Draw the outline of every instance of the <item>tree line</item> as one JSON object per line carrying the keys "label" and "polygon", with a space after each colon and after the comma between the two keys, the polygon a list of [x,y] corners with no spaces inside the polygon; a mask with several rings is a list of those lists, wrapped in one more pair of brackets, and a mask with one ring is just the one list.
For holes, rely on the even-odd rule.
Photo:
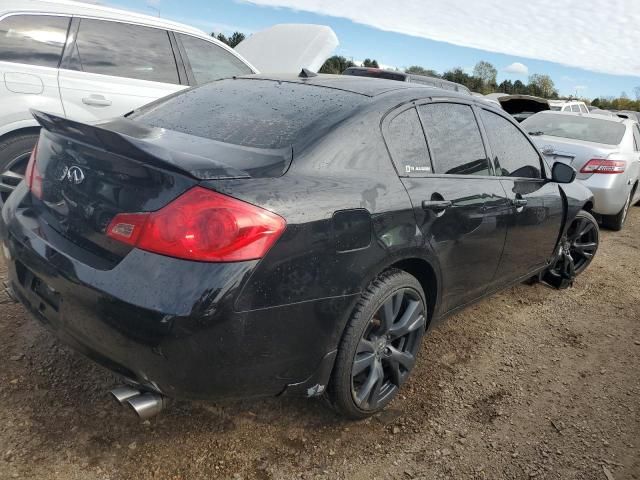
{"label": "tree line", "polygon": [[[460,67],[456,67],[446,71],[441,74],[434,70],[415,65],[406,68],[403,72],[440,78],[464,85],[472,91],[487,94],[497,92],[508,94],[515,94],[530,95],[550,99],[559,99],[559,94],[551,77],[543,74],[533,74],[528,77],[527,83],[520,80],[505,80],[497,84],[497,70],[491,63],[484,61],[479,61],[470,74]],[[640,86],[634,89],[635,100],[630,99],[624,91],[618,98],[612,97],[602,97],[591,100],[581,99],[587,103],[603,109],[626,110],[640,111]],[[335,55],[325,61],[318,73],[340,74],[348,68],[356,65],[353,61],[343,56]],[[211,32],[212,36],[233,48],[239,43],[246,38],[245,33],[235,32],[228,37],[221,33],[217,34]],[[362,62],[362,66],[372,68],[379,68],[378,62],[374,59],[367,58]]]}

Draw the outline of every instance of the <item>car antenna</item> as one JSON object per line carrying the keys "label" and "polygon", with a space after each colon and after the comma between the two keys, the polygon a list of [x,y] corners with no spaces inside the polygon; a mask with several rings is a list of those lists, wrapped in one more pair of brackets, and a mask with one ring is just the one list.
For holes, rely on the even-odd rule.
{"label": "car antenna", "polygon": [[302,68],[301,72],[299,73],[298,77],[303,78],[311,78],[317,76],[318,76],[318,74],[306,68]]}

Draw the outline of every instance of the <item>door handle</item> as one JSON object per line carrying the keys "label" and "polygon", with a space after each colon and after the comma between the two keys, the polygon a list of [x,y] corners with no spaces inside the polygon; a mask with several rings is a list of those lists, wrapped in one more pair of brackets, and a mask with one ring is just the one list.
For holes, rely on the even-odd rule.
{"label": "door handle", "polygon": [[90,96],[82,98],[82,101],[85,105],[101,107],[112,106],[112,101],[107,99],[101,95],[90,95]]}
{"label": "door handle", "polygon": [[422,205],[423,210],[442,211],[452,206],[452,202],[444,200],[423,200]]}

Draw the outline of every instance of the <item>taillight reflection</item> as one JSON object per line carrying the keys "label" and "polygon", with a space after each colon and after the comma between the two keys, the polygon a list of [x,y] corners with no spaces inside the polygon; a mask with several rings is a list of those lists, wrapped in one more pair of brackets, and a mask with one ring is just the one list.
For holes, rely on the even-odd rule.
{"label": "taillight reflection", "polygon": [[42,198],[42,187],[43,179],[38,169],[37,164],[37,154],[38,146],[37,143],[32,151],[29,159],[25,174],[25,180],[28,187],[32,194],[36,197],[40,199]]}

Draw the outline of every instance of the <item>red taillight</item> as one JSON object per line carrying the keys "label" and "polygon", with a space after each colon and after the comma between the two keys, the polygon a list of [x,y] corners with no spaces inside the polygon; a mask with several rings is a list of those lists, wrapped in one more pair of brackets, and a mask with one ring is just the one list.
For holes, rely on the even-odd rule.
{"label": "red taillight", "polygon": [[616,174],[624,172],[626,167],[626,162],[617,160],[595,159],[591,159],[584,165],[580,171],[582,173]]}
{"label": "red taillight", "polygon": [[25,180],[28,187],[34,196],[38,198],[42,198],[42,183],[43,179],[37,167],[37,143],[32,151],[29,160],[25,173]]}
{"label": "red taillight", "polygon": [[114,239],[147,251],[190,260],[220,262],[249,260],[262,258],[283,232],[286,225],[285,220],[279,216],[261,208],[201,187],[195,187],[158,211],[147,213],[125,213],[116,215],[107,228],[107,235]]}

